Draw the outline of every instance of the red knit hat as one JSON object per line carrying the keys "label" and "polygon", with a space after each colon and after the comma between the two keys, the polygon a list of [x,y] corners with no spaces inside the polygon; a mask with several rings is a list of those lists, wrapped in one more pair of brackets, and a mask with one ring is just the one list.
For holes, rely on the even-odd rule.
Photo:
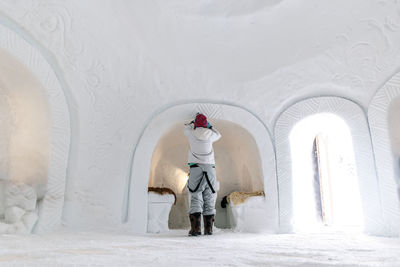
{"label": "red knit hat", "polygon": [[202,127],[207,128],[207,120],[206,116],[202,114],[198,114],[196,117],[194,125],[197,127]]}

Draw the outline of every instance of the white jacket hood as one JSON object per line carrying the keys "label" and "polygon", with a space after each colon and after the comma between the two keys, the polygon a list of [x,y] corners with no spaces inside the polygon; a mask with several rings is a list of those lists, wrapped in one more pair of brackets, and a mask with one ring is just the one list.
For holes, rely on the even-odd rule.
{"label": "white jacket hood", "polygon": [[204,141],[209,140],[213,133],[212,130],[211,130],[207,128],[199,127],[194,130],[194,135],[197,139],[202,140]]}

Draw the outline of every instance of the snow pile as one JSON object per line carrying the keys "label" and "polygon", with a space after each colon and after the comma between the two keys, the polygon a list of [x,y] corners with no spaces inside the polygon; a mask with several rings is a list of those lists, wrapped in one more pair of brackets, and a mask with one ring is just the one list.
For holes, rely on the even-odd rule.
{"label": "snow pile", "polygon": [[175,202],[175,195],[168,193],[161,194],[154,192],[148,192],[148,226],[147,231],[151,233],[155,233],[164,232],[169,230],[168,225],[169,214],[172,206]]}
{"label": "snow pile", "polygon": [[0,233],[30,233],[32,230],[38,218],[36,210],[37,195],[33,187],[25,184],[10,182],[4,182],[0,184],[0,189],[3,196],[0,200],[3,203],[0,215]]}

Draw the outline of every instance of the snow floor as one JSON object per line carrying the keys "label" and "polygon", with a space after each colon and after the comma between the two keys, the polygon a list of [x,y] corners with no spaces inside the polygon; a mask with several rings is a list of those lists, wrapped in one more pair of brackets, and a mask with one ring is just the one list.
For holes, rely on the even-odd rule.
{"label": "snow floor", "polygon": [[359,234],[326,233],[320,234],[295,234],[267,235],[236,233],[229,230],[219,230],[212,236],[187,237],[187,230],[174,230],[164,234],[133,235],[120,233],[66,232],[66,231],[42,235],[0,235],[0,266],[175,266],[317,266],[400,266],[400,238],[371,237]]}

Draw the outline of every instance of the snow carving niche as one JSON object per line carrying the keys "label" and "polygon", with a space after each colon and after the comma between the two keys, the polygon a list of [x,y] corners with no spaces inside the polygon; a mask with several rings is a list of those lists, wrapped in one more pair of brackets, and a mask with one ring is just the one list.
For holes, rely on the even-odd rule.
{"label": "snow carving niche", "polygon": [[173,190],[177,197],[177,203],[172,207],[169,219],[169,228],[188,228],[189,224],[187,212],[188,206],[188,194],[185,186],[188,178],[187,156],[189,145],[183,133],[183,124],[194,118],[196,113],[200,112],[206,115],[214,126],[220,131],[223,137],[214,144],[216,163],[217,178],[220,183],[217,202],[216,226],[223,228],[231,227],[227,217],[227,211],[221,208],[220,204],[222,197],[233,191],[249,191],[264,190],[266,198],[263,203],[267,216],[257,219],[267,231],[276,232],[278,228],[278,206],[277,189],[273,146],[267,129],[256,117],[249,112],[239,107],[222,104],[182,104],[168,108],[154,117],[145,130],[137,146],[133,159],[130,192],[128,201],[129,205],[128,224],[133,231],[143,233],[147,231],[148,223],[148,187],[166,187]]}
{"label": "snow carving niche", "polygon": [[[68,109],[59,83],[51,67],[39,52],[15,32],[6,27],[0,25],[0,233],[25,233],[51,231],[60,225],[64,194],[64,188],[70,136]],[[28,35],[23,37],[29,39]]]}
{"label": "snow carving niche", "polygon": [[282,232],[305,231],[318,231],[323,225],[343,227],[356,226],[361,230],[374,234],[382,234],[381,209],[374,164],[372,149],[366,116],[359,106],[352,102],[338,97],[319,97],[301,101],[290,107],[281,114],[276,122],[275,129],[277,156],[277,168],[279,188],[280,218]]}
{"label": "snow carving niche", "polygon": [[370,125],[377,170],[379,185],[381,196],[384,224],[384,234],[390,236],[399,236],[400,234],[400,149],[400,73],[392,77],[376,94],[370,104],[368,112],[368,116]]}
{"label": "snow carving niche", "polygon": [[[215,119],[209,120],[213,126],[220,131],[223,137],[219,141],[214,144],[217,178],[219,182],[219,188],[216,207],[217,211],[215,225],[219,228],[229,228],[231,226],[227,217],[227,208],[221,208],[220,204],[223,197],[235,191],[246,192],[264,191],[260,155],[255,140],[247,130],[237,124],[227,121]],[[189,168],[187,164],[187,157],[189,146],[183,131],[184,121],[171,127],[171,128],[158,142],[151,161],[149,187],[166,187],[172,189],[177,196],[177,200],[176,205],[172,206],[169,221],[169,229],[185,229],[190,227],[187,211],[188,209],[188,192],[186,188],[186,184],[188,177]]]}

